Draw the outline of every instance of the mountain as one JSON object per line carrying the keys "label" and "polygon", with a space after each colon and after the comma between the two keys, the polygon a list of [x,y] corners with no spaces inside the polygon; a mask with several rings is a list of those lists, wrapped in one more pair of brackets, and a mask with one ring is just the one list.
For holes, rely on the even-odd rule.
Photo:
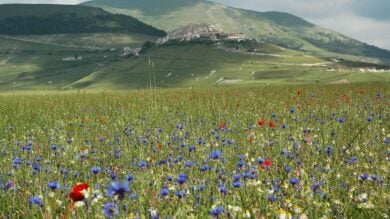
{"label": "mountain", "polygon": [[165,32],[145,24],[138,20],[132,17],[123,15],[112,14],[99,8],[77,5],[64,5],[24,4],[6,4],[0,6],[0,34],[9,35],[30,35],[53,34],[96,33],[133,33],[157,36],[164,36]]}
{"label": "mountain", "polygon": [[306,51],[312,54],[337,53],[365,57],[374,57],[386,61],[390,60],[390,51],[378,48],[358,41],[330,30],[319,27],[296,16],[287,13],[277,12],[259,12],[234,8],[222,4],[204,0],[93,0],[82,4],[91,6],[100,7],[110,12],[130,15],[156,27],[168,31],[173,30],[191,23],[210,23],[227,32],[243,33],[249,37],[258,39],[264,42],[276,44],[291,49]]}

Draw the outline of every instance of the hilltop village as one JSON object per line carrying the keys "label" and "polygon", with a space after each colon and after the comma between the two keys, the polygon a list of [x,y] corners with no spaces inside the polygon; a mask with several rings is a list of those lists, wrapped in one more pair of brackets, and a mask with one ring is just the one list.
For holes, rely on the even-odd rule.
{"label": "hilltop village", "polygon": [[160,38],[157,42],[157,44],[165,44],[169,42],[197,41],[220,41],[224,40],[237,41],[243,41],[249,39],[242,33],[227,33],[215,27],[214,25],[204,23],[202,24],[192,24],[181,27],[168,33],[167,37]]}

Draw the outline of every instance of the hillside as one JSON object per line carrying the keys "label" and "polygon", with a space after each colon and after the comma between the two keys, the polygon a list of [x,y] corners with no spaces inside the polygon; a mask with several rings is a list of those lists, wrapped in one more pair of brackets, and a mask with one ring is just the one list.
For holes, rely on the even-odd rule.
{"label": "hillside", "polygon": [[297,50],[308,51],[314,54],[323,54],[327,52],[346,54],[363,57],[375,57],[381,61],[390,61],[390,51],[374,47],[342,35],[330,30],[316,26],[300,18],[290,14],[279,12],[258,12],[233,8],[225,5],[203,0],[133,0],[129,1],[119,0],[94,0],[82,4],[102,8],[113,13],[117,13],[130,15],[139,19],[158,28],[170,31],[186,25],[190,23],[210,23],[227,32],[242,32],[249,37],[259,39],[265,42],[276,44],[288,48]]}
{"label": "hillside", "polygon": [[165,35],[164,31],[159,30],[151,26],[147,25],[136,19],[129,16],[115,14],[111,14],[99,8],[78,5],[67,5],[13,4],[0,5],[0,34],[9,35],[30,35],[53,34],[107,33],[133,33],[157,36],[161,36]]}
{"label": "hillside", "polygon": [[[140,56],[122,57],[122,48],[143,36],[136,36],[112,35],[113,42],[108,42],[110,38],[105,35],[99,35],[89,38],[84,35],[61,35],[49,37],[45,35],[40,38],[36,35],[34,38],[18,36],[13,38],[0,36],[0,91],[13,90],[72,89],[122,89],[156,87],[201,87],[249,85],[320,83],[347,83],[377,81],[389,81],[389,67],[369,64],[343,61],[338,62],[307,55],[302,52],[280,48],[272,44],[249,41],[238,43],[233,41],[216,43],[207,42],[172,44],[152,47],[142,52]],[[76,37],[89,46],[73,46],[73,41]],[[95,37],[107,39],[105,43],[95,40]],[[120,44],[117,39],[122,39],[124,44]],[[99,47],[113,48],[104,50]],[[374,67],[379,70],[370,72]]]}

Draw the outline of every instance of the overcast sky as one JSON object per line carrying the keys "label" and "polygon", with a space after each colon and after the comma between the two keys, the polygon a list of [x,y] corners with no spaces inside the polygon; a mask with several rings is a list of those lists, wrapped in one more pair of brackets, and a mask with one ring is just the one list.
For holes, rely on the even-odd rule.
{"label": "overcast sky", "polygon": [[[336,31],[346,35],[370,44],[385,48],[390,50],[390,0],[214,0],[214,1],[228,4],[235,7],[243,8],[260,11],[281,11],[288,12],[301,17],[313,23]],[[81,0],[0,0],[0,4],[5,3],[36,3],[77,4],[84,1]]]}

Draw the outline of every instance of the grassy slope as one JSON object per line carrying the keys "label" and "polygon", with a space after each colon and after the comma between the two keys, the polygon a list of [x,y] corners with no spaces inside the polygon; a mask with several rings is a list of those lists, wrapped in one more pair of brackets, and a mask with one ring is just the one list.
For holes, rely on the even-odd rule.
{"label": "grassy slope", "polygon": [[59,45],[69,47],[83,48],[90,49],[108,49],[112,48],[121,49],[125,46],[129,46],[133,48],[140,48],[144,42],[149,41],[156,41],[159,37],[154,36],[139,34],[133,34],[111,33],[96,33],[94,34],[68,34],[34,35],[28,35],[6,36],[7,38],[28,42],[39,43],[43,44],[52,45]]}
{"label": "grassy slope", "polygon": [[[45,89],[60,88],[83,78],[106,65],[114,60],[118,60],[124,46],[139,47],[147,40],[156,40],[156,37],[134,34],[95,34],[91,35],[83,34],[67,34],[63,35],[23,36],[12,36],[12,38],[3,36],[0,37],[0,89]],[[72,62],[65,62],[61,59],[77,55],[83,57],[82,61]],[[110,48],[115,48],[115,51],[109,51]]]}
{"label": "grassy slope", "polygon": [[[330,67],[340,67],[332,63],[327,66],[310,66],[305,64],[322,63],[327,61],[314,57],[306,56],[301,53],[287,50],[277,53],[283,57],[265,56],[257,56],[234,53],[228,53],[222,50],[203,45],[187,45],[185,46],[174,46],[159,48],[148,52],[147,56],[141,57],[129,62],[120,62],[102,69],[93,76],[83,80],[84,84],[87,80],[92,84],[89,88],[122,88],[133,87],[138,88],[148,86],[150,81],[158,87],[187,87],[191,86],[200,87],[254,84],[312,83],[314,83],[318,80],[322,83],[332,83],[342,79],[346,79],[350,82],[360,82],[390,80],[390,74],[363,74],[357,72],[348,67],[344,67],[343,72],[329,72],[325,70]],[[222,78],[224,79],[223,83],[215,83]],[[149,66],[149,58],[153,64]],[[115,75],[110,73],[115,71]]]}
{"label": "grassy slope", "polygon": [[[189,23],[212,23],[226,31],[231,32],[243,32],[248,36],[254,38],[259,38],[265,41],[279,44],[293,48],[297,48],[321,54],[330,49],[338,53],[350,53],[361,56],[376,56],[380,54],[382,56],[382,61],[390,61],[390,52],[372,47],[337,33],[311,24],[298,17],[289,14],[277,12],[257,12],[232,8],[221,4],[200,0],[187,0],[178,5],[169,1],[164,1],[148,0],[147,2],[136,0],[130,2],[117,0],[94,0],[83,4],[101,7],[108,11],[115,13],[127,14],[135,17],[149,24],[168,31]],[[161,6],[164,9],[158,10]],[[326,45],[335,45],[330,47]]]}
{"label": "grassy slope", "polygon": [[[133,43],[138,46],[143,42],[141,36],[111,34],[109,39],[106,34],[89,36],[83,35],[67,35],[32,37],[19,36],[18,39],[0,38],[0,90],[20,89],[67,89],[71,88],[112,89],[144,88],[149,86],[166,87],[203,87],[254,84],[313,83],[319,80],[323,83],[330,83],[342,79],[346,79],[350,82],[377,81],[389,80],[389,73],[365,74],[354,72],[351,68],[330,63],[325,66],[311,66],[305,64],[324,63],[328,60],[306,55],[304,53],[291,50],[284,50],[269,44],[258,44],[257,49],[267,55],[252,55],[245,53],[248,45],[239,45],[241,52],[236,52],[234,44],[224,44],[222,48],[212,44],[187,44],[154,48],[148,51],[140,57],[126,58],[119,57],[122,47]],[[71,62],[64,62],[61,58],[73,56],[76,54],[83,57],[83,61]],[[342,67],[344,72],[327,72],[326,68],[335,68]],[[95,49],[96,47],[118,48],[114,51]],[[37,42],[26,42],[26,40],[35,41]],[[217,83],[221,78],[225,79]],[[105,39],[104,43],[101,39]]]}

